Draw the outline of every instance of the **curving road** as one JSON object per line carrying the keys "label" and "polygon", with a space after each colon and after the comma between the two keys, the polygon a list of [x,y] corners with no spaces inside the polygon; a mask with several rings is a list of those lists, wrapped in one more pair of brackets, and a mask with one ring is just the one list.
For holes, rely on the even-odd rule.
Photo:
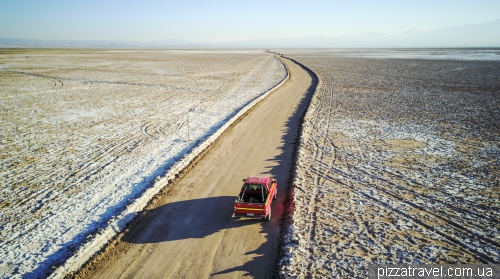
{"label": "curving road", "polygon": [[[216,142],[202,159],[179,180],[161,199],[153,209],[143,212],[134,225],[100,255],[80,271],[79,276],[91,278],[239,278],[245,276],[256,278],[268,278],[274,275],[286,193],[291,172],[294,148],[301,119],[317,83],[316,78],[291,60],[281,58],[290,70],[289,80],[263,100]],[[271,222],[232,218],[234,200],[242,184],[242,179],[250,175],[275,176],[279,185],[278,200],[273,203]]]}

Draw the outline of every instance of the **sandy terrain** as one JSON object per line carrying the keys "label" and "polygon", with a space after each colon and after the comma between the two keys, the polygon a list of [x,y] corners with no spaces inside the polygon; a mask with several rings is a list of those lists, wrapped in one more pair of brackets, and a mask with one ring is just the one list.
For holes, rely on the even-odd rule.
{"label": "sandy terrain", "polygon": [[350,58],[315,52],[310,54],[286,52],[319,75],[320,83],[307,113],[302,133],[293,194],[294,209],[289,220],[280,270],[282,278],[367,278],[366,267],[371,263],[500,263],[500,62],[471,61]]}
{"label": "sandy terrain", "polygon": [[262,51],[145,51],[95,50],[80,50],[0,50],[0,144],[2,151],[0,157],[0,277],[43,276],[71,255],[81,243],[90,240],[118,214],[148,189],[156,178],[227,121],[235,112],[285,78],[285,69],[273,55]]}
{"label": "sandy terrain", "polygon": [[[101,278],[238,278],[245,276],[256,278],[270,278],[276,270],[276,258],[280,241],[281,225],[285,197],[292,167],[292,159],[300,121],[315,84],[309,74],[292,62],[284,60],[290,71],[290,79],[256,106],[237,124],[223,135],[197,164],[175,184],[167,187],[153,205],[143,212],[137,220],[99,255],[93,259],[79,272],[78,277]],[[234,200],[241,187],[242,179],[249,175],[269,175],[275,177],[279,184],[278,200],[273,203],[271,221],[236,219],[232,217]]]}

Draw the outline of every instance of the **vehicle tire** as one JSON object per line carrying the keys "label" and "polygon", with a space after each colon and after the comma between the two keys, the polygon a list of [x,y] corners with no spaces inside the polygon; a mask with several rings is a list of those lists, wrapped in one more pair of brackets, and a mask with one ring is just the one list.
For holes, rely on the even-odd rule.
{"label": "vehicle tire", "polygon": [[269,209],[269,213],[265,218],[266,221],[270,221],[271,219],[271,206]]}

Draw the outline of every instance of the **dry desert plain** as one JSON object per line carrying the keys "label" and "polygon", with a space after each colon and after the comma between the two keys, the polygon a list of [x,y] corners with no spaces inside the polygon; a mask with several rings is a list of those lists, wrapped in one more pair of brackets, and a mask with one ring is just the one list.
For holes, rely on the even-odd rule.
{"label": "dry desert plain", "polygon": [[[289,217],[280,272],[281,278],[367,278],[367,264],[475,263],[500,263],[500,61],[483,61],[456,59],[434,57],[425,59],[405,59],[358,57],[337,51],[282,51],[287,56],[293,58],[315,72],[320,80],[304,121],[292,194],[293,210]],[[458,51],[442,52],[447,55]]]}
{"label": "dry desert plain", "polygon": [[[281,278],[366,278],[366,265],[372,263],[498,263],[500,259],[500,192],[499,188],[500,128],[500,62],[475,60],[348,57],[327,51],[289,51],[281,51],[312,70],[319,82],[304,120],[296,162],[294,185],[291,189],[278,272]],[[81,243],[92,237],[171,166],[226,121],[236,111],[283,79],[286,71],[272,55],[259,51],[227,51],[1,50],[0,55],[1,116],[2,142],[1,173],[0,274],[4,277],[43,277],[75,251]],[[211,265],[196,273],[219,277],[245,276],[258,277],[273,276],[272,268],[279,242],[280,221],[278,215],[268,224],[256,222],[237,223],[224,215],[212,219],[211,226],[197,232],[159,233],[131,231],[122,235],[125,249],[120,252],[135,251],[126,257],[141,256],[137,270],[132,263],[122,274],[107,272],[111,276],[151,273],[156,276],[176,278],[189,275],[191,269],[178,263],[167,264],[175,272],[161,273],[163,262],[153,257],[164,246],[210,248],[208,244],[236,240],[242,231],[249,240],[240,252],[228,243],[215,247]],[[144,229],[149,223],[169,227],[168,220],[160,223],[154,216],[167,216],[179,206],[192,217],[203,207],[207,213],[215,212],[217,202],[229,200],[232,192],[227,188],[221,197],[213,185],[208,189],[188,176],[177,183],[190,189],[182,195],[178,189],[169,189],[156,208],[152,206],[137,222]],[[280,113],[283,122],[277,119],[273,122],[284,127],[276,135],[285,147],[277,147],[271,161],[252,151],[252,165],[260,158],[266,161],[256,172],[278,175],[285,181],[291,164],[290,148],[296,140],[290,134],[292,117]],[[294,74],[308,86],[306,69],[294,66],[290,80],[282,87],[292,92]],[[206,223],[194,218],[171,217],[187,229]],[[307,102],[287,110],[296,121]],[[262,101],[272,108],[279,106],[278,93]],[[196,164],[212,171],[214,166],[207,155]],[[272,209],[282,213],[286,188],[281,188],[280,202]],[[79,275],[98,276],[103,267],[92,267]],[[238,148],[245,141],[226,135],[232,148]],[[232,165],[248,172],[247,167],[232,157]],[[205,193],[205,198],[176,201],[175,197],[192,198]],[[245,253],[225,262],[221,256],[238,254]],[[213,149],[228,150],[219,141]],[[227,183],[240,178],[219,178]],[[254,123],[272,123],[263,118]],[[113,265],[99,259],[101,266]],[[265,261],[265,270],[258,269]]]}
{"label": "dry desert plain", "polygon": [[85,49],[43,50],[1,49],[0,54],[0,127],[1,131],[0,184],[0,277],[43,277],[61,264],[79,248],[81,243],[91,241],[106,225],[122,221],[113,219],[128,207],[174,164],[226,122],[234,113],[284,79],[286,72],[279,60],[264,51],[100,50]]}

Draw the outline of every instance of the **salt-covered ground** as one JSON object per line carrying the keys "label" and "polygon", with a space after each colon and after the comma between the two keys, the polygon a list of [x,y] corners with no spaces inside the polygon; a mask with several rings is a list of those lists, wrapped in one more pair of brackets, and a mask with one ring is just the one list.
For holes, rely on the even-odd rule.
{"label": "salt-covered ground", "polygon": [[378,263],[418,264],[430,263],[500,263],[500,61],[495,61],[406,59],[379,59],[317,51],[301,52],[284,51],[285,55],[297,60],[318,74],[320,82],[305,119],[300,144],[292,198],[291,214],[285,237],[283,256],[280,262],[280,273],[283,278],[367,278],[367,264]]}
{"label": "salt-covered ground", "polygon": [[75,252],[81,243],[87,241],[146,190],[154,180],[224,123],[238,110],[283,79],[286,73],[280,62],[269,53],[258,51],[176,51],[58,50],[1,50],[0,55],[0,127],[1,132],[0,183],[0,277],[43,277]]}

